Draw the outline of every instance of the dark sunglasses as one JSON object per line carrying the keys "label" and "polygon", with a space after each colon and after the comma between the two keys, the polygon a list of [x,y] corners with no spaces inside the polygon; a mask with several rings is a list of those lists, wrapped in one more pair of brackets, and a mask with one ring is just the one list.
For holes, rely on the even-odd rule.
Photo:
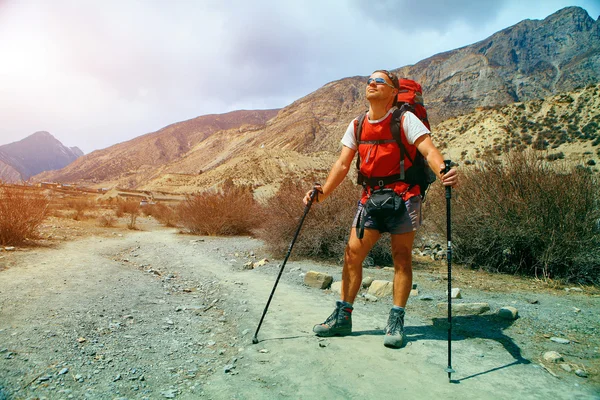
{"label": "dark sunglasses", "polygon": [[394,89],[397,88],[391,84],[390,84],[383,78],[378,77],[376,78],[369,78],[367,81],[367,85],[369,85],[374,82],[378,85],[381,84],[386,85]]}

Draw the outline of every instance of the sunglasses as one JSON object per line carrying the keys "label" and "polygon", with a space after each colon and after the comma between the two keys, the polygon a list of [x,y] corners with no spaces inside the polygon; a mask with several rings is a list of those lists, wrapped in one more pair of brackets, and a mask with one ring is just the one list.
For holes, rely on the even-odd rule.
{"label": "sunglasses", "polygon": [[376,78],[369,78],[367,81],[367,85],[369,85],[374,82],[378,85],[382,84],[385,85],[386,85],[394,89],[396,89],[396,87],[390,84],[383,78],[378,77]]}

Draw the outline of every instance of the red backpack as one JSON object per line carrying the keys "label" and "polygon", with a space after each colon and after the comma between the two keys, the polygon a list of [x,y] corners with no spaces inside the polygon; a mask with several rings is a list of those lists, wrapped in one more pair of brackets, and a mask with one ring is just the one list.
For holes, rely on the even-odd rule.
{"label": "red backpack", "polygon": [[[420,186],[421,195],[424,199],[428,187],[435,181],[436,177],[419,151],[415,151],[415,155],[413,159],[405,147],[401,138],[402,132],[401,124],[403,113],[410,111],[418,117],[429,130],[430,126],[427,116],[427,112],[423,104],[422,88],[420,84],[410,79],[399,79],[399,92],[397,98],[397,105],[398,109],[393,112],[390,127],[392,136],[400,149],[400,173],[383,177],[367,177],[360,172],[360,154],[358,150],[356,165],[358,172],[358,183],[364,187],[372,187],[387,185],[399,181]],[[355,125],[355,130],[357,145],[364,144],[388,144],[389,140],[370,141],[366,142],[361,141],[361,133],[366,113],[359,117]],[[408,166],[405,170],[405,159],[408,159]]]}

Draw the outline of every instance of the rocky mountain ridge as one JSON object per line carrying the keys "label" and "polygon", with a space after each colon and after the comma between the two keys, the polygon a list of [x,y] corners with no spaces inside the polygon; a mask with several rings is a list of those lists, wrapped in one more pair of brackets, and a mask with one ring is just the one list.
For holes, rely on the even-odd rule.
{"label": "rocky mountain ridge", "polygon": [[58,170],[66,166],[78,158],[83,156],[83,152],[77,147],[66,147],[53,136],[49,133],[44,131],[39,131],[19,141],[0,146],[0,181],[15,183],[28,180],[32,176],[48,170]]}
{"label": "rocky mountain ridge", "polygon": [[[200,190],[217,185],[229,177],[267,191],[285,175],[298,177],[328,169],[339,150],[339,140],[348,123],[367,108],[364,93],[365,77],[348,77],[328,84],[280,110],[248,111],[203,117],[175,124],[156,132],[89,154],[61,171],[39,175],[36,179],[74,182],[105,187],[114,185],[131,188],[173,191],[183,193]],[[435,131],[447,128],[443,121],[469,113],[478,108],[488,108],[543,98],[600,81],[600,22],[594,20],[580,7],[567,7],[540,21],[526,20],[499,32],[480,42],[431,57],[414,65],[396,69],[397,74],[422,82],[427,108]],[[211,123],[211,118],[228,120],[225,124]],[[584,128],[574,121],[575,130]]]}

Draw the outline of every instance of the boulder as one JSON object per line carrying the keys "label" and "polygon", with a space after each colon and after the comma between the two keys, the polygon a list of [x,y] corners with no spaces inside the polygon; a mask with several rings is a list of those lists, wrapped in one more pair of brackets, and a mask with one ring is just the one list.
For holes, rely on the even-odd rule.
{"label": "boulder", "polygon": [[368,292],[368,294],[375,296],[379,298],[393,295],[393,283],[389,281],[383,280],[374,280],[370,286]]}
{"label": "boulder", "polygon": [[314,271],[308,271],[304,277],[304,283],[308,286],[320,289],[324,289],[328,288],[331,284],[333,280],[332,276],[327,274]]}

